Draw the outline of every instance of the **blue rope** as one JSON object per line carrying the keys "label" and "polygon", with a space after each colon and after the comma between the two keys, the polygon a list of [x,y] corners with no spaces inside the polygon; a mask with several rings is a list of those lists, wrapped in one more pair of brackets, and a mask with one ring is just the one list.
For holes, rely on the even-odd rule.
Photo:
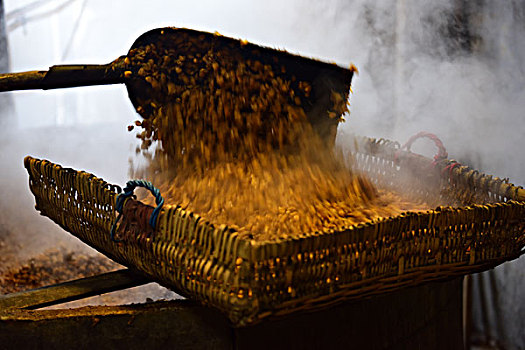
{"label": "blue rope", "polygon": [[154,187],[152,183],[144,180],[131,180],[127,182],[126,186],[121,193],[117,196],[115,209],[119,214],[117,218],[114,222],[111,229],[110,233],[110,237],[112,241],[116,242],[120,242],[121,240],[116,239],[115,234],[116,227],[118,222],[121,218],[124,204],[126,199],[132,196],[135,188],[138,187],[142,187],[148,189],[152,194],[155,198],[155,202],[157,206],[153,211],[149,221],[150,226],[155,229],[158,216],[162,207],[164,203],[164,200],[160,193],[158,189]]}

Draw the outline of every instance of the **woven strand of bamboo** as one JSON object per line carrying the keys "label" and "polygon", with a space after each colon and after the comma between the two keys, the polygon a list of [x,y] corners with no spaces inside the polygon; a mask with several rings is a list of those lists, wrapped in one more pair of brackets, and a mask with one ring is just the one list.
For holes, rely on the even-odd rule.
{"label": "woven strand of bamboo", "polygon": [[485,270],[520,256],[525,245],[525,196],[522,189],[498,178],[485,175],[449,160],[435,161],[400,149],[398,142],[357,137],[353,157],[359,170],[366,171],[373,181],[383,186],[398,187],[430,202],[451,201],[456,205],[449,207],[441,207],[421,213],[409,213],[349,227],[344,230],[306,233],[291,239],[268,242],[240,239],[235,231],[223,225],[215,225],[177,206],[166,206],[159,215],[157,229],[153,231],[147,223],[153,208],[131,199],[124,204],[123,220],[117,230],[121,243],[111,241],[109,232],[115,217],[115,201],[120,189],[91,174],[62,167],[47,161],[26,157],[25,166],[30,176],[30,188],[35,197],[37,210],[85,242],[118,262],[150,276],[181,294],[222,310],[236,327],[251,324],[271,316],[278,317],[294,312],[328,307],[347,299],[367,297],[431,281],[451,278]]}

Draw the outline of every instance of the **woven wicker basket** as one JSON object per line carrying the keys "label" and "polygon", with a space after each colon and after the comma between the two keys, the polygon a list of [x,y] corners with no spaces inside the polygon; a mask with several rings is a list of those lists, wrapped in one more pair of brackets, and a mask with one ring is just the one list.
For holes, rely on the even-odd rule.
{"label": "woven wicker basket", "polygon": [[240,239],[235,231],[225,226],[208,223],[197,215],[175,206],[165,207],[160,213],[155,231],[147,224],[153,208],[130,198],[125,202],[123,219],[117,231],[123,242],[116,243],[110,239],[110,228],[116,217],[114,207],[119,188],[85,172],[65,168],[47,161],[27,157],[24,163],[30,176],[30,188],[36,199],[36,209],[88,244],[120,263],[138,270],[185,296],[215,307],[225,313],[236,327],[250,324],[270,316],[278,316],[297,311],[326,307],[347,299],[360,298],[430,281],[450,278],[489,269],[505,261],[519,257],[525,244],[525,192],[521,188],[445,159],[432,160],[401,149],[396,142],[356,137],[354,155],[357,166],[382,186],[398,187],[411,192],[430,203],[453,202],[454,207],[442,207],[422,213],[410,213],[350,227],[341,231],[306,233],[297,238],[270,242],[259,242]]}

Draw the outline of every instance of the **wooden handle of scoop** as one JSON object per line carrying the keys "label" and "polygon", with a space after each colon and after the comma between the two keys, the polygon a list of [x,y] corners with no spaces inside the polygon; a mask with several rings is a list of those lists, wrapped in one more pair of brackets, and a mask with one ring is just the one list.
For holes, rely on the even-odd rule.
{"label": "wooden handle of scoop", "polygon": [[53,66],[47,71],[34,71],[15,73],[0,74],[0,92],[5,91],[39,89],[51,89],[81,86],[99,85],[124,83],[124,72],[113,63],[105,65],[59,65]]}

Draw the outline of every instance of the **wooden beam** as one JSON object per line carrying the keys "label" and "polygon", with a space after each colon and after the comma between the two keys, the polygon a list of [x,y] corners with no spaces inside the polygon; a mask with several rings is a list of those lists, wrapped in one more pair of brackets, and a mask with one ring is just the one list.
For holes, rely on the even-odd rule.
{"label": "wooden beam", "polygon": [[0,310],[18,308],[31,309],[35,309],[93,296],[142,285],[152,282],[151,280],[139,274],[128,269],[123,269],[91,277],[84,278],[37,289],[0,296]]}

